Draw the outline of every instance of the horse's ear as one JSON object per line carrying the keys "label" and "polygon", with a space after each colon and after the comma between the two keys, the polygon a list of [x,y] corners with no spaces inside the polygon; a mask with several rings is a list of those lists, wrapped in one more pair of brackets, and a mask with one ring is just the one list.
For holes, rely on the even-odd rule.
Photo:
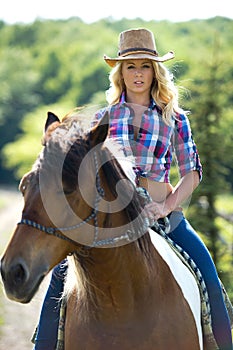
{"label": "horse's ear", "polygon": [[97,125],[94,126],[90,131],[90,138],[92,145],[92,147],[100,143],[103,143],[108,135],[109,127],[109,114],[110,113],[106,112]]}
{"label": "horse's ear", "polygon": [[55,122],[59,122],[60,124],[60,121],[58,117],[53,113],[49,111],[47,114],[47,119],[45,124],[44,131],[46,132],[49,126]]}
{"label": "horse's ear", "polygon": [[44,129],[44,134],[42,138],[42,145],[45,146],[50,137],[53,130],[58,126],[59,126],[60,122],[59,118],[53,113],[52,112],[48,112],[47,114],[47,118]]}

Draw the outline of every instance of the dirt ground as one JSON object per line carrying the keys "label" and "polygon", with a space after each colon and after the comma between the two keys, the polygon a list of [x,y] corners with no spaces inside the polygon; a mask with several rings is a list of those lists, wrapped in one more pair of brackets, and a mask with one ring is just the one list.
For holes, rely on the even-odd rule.
{"label": "dirt ground", "polygon": [[[50,276],[48,276],[41,286],[40,290],[29,304],[21,304],[11,301],[4,295],[2,283],[0,279],[0,350],[29,350],[33,349],[33,345],[30,340],[38,321],[43,298],[45,294]],[[21,215],[23,204],[23,200],[21,194],[15,190],[7,189],[0,189],[0,203],[3,198],[4,207],[0,209],[0,254],[1,256],[13,231],[13,230]]]}

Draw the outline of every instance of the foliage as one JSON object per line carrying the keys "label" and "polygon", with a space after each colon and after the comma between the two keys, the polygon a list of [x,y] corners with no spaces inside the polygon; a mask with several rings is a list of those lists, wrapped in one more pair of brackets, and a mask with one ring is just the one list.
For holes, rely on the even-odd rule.
{"label": "foliage", "polygon": [[[20,126],[23,133],[22,136],[17,139],[12,143],[7,144],[4,149],[4,159],[6,167],[14,169],[16,178],[20,178],[24,174],[30,170],[40,151],[42,147],[41,141],[47,116],[47,112],[50,111],[54,112],[61,119],[66,114],[69,107],[68,102],[67,105],[59,106],[55,105],[39,107],[38,110],[28,113],[24,118]],[[17,149],[17,152],[14,150]]]}

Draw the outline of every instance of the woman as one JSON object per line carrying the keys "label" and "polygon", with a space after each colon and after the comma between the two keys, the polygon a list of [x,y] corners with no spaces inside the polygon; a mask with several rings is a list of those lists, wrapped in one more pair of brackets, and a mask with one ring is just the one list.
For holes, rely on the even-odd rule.
{"label": "woman", "polygon": [[[169,216],[171,225],[169,236],[190,255],[200,269],[206,283],[210,300],[213,331],[220,350],[232,350],[232,343],[230,322],[223,298],[222,290],[215,267],[210,255],[205,246],[183,215],[181,205],[190,196],[201,180],[202,168],[192,135],[188,118],[178,105],[178,91],[163,63],[173,58],[174,54],[170,52],[160,58],[157,53],[153,34],[145,29],[131,29],[120,34],[118,57],[114,58],[104,57],[106,63],[113,68],[110,74],[110,88],[107,95],[108,107],[110,118],[110,137],[115,138],[121,143],[127,156],[135,156],[139,185],[148,189],[153,201],[145,207],[148,216],[151,221]],[[46,320],[46,313],[51,319],[51,313],[46,305],[48,298],[46,298],[41,316],[39,333],[37,337],[36,350],[45,348],[40,346],[40,340],[44,333],[43,329],[47,329]],[[169,180],[169,175],[173,150],[175,153],[180,175],[180,179],[176,186],[172,186]],[[48,292],[49,296],[53,284],[59,287],[52,290],[58,299],[62,289],[61,279],[59,284],[56,280],[56,274],[53,274],[51,285]],[[96,115],[93,124],[102,117],[107,109],[102,109]],[[46,350],[54,349],[55,345],[47,343]],[[57,325],[53,322],[55,328],[52,332],[56,331]]]}

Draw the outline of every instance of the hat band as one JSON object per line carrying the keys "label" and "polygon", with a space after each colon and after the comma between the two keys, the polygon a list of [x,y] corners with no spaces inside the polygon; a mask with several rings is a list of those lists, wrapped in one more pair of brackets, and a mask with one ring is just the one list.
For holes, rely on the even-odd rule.
{"label": "hat band", "polygon": [[154,50],[149,49],[145,48],[139,48],[135,47],[135,48],[126,49],[118,52],[118,56],[122,56],[129,53],[138,52],[148,52],[153,55],[156,56],[158,56],[158,53]]}

